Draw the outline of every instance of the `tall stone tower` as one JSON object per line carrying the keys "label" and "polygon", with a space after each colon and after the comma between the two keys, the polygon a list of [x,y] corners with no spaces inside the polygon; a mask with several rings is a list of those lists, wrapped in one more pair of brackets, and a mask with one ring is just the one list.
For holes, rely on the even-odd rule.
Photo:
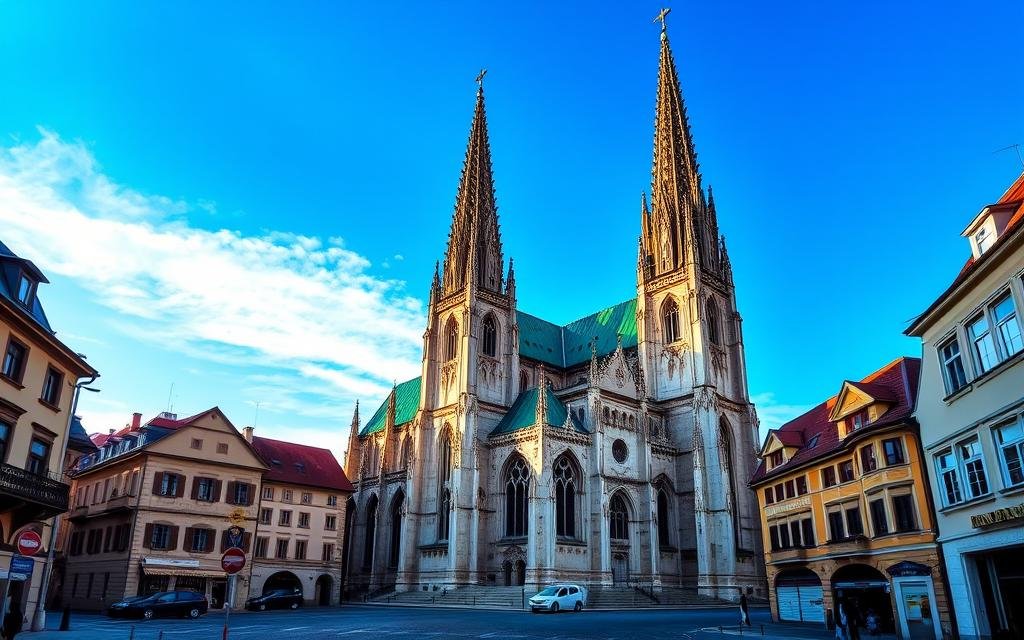
{"label": "tall stone tower", "polygon": [[690,453],[698,581],[711,595],[720,587],[738,586],[760,572],[760,543],[756,505],[745,485],[753,470],[757,426],[756,415],[748,397],[740,315],[737,310],[732,274],[724,238],[719,235],[715,205],[710,189],[705,196],[692,137],[670,44],[663,22],[659,68],[650,205],[644,195],[641,200],[641,227],[637,273],[637,312],[638,350],[650,402],[664,407],[678,447]]}

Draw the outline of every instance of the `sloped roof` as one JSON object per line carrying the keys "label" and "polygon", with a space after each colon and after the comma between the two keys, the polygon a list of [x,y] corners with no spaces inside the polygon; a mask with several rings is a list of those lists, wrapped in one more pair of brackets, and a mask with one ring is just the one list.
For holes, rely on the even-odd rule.
{"label": "sloped roof", "polygon": [[333,454],[327,449],[298,444],[262,437],[253,437],[251,444],[258,454],[269,467],[264,476],[266,480],[283,483],[294,484],[344,491],[353,491],[353,487]]}
{"label": "sloped roof", "polygon": [[847,381],[850,385],[865,393],[877,401],[888,402],[896,402],[898,399],[894,392],[885,385],[879,383],[863,382]]}
{"label": "sloped roof", "polygon": [[[797,439],[792,434],[798,434],[803,443],[809,443],[817,434],[818,438],[814,447],[804,447],[782,465],[767,472],[764,460],[760,461],[750,481],[751,485],[781,474],[811,461],[832,455],[844,448],[844,441],[840,441],[837,424],[828,420],[837,397],[833,396],[802,415],[787,423],[773,432],[776,437]],[[915,408],[921,359],[914,357],[901,357],[859,381],[878,392],[883,388],[894,398],[892,407],[876,420],[862,428],[858,433],[891,425],[910,418]]]}
{"label": "sloped roof", "polygon": [[[502,419],[489,435],[494,436],[509,433],[533,426],[536,420],[537,403],[539,395],[539,388],[534,387],[525,390],[521,393]],[[546,423],[554,427],[564,427],[568,414],[567,408],[554,394],[549,385],[545,390],[546,394]],[[578,421],[575,416],[571,416],[571,426],[580,433],[589,433]]]}
{"label": "sloped roof", "polygon": [[80,417],[76,415],[72,421],[69,433],[68,447],[73,450],[85,453],[96,451],[97,447],[86,431],[81,421]]}
{"label": "sloped roof", "polygon": [[[2,242],[0,242],[0,261],[15,262],[21,267],[28,270],[43,283],[49,282],[42,273],[32,262],[17,255]],[[32,305],[27,314],[48,332],[53,333],[39,299],[38,290],[32,301]],[[25,309],[17,299],[16,294],[11,289],[6,276],[0,273],[0,295],[13,303],[20,308]]]}
{"label": "sloped roof", "polygon": [[[395,427],[401,426],[413,420],[419,407],[421,382],[422,378],[418,377],[399,384],[392,391],[396,397],[396,406]],[[388,400],[391,394],[389,394],[360,432],[360,437],[383,430],[386,424]]]}
{"label": "sloped roof", "polygon": [[562,326],[556,325],[521,311],[516,311],[519,328],[520,355],[562,368],[574,366],[589,360],[591,355],[590,342],[596,339],[596,347],[599,357],[615,351],[620,336],[624,348],[637,347],[636,299],[634,298],[596,312]]}

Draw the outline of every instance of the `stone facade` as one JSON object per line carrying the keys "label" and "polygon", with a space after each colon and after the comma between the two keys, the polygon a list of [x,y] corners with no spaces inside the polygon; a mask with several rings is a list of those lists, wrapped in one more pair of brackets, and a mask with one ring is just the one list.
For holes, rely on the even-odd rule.
{"label": "stone facade", "polygon": [[536,584],[569,579],[592,584],[642,584],[655,589],[668,585],[696,587],[704,594],[734,599],[742,592],[765,595],[757,502],[743,484],[753,471],[757,418],[747,394],[742,334],[728,256],[718,232],[715,204],[702,187],[669,42],[662,33],[651,204],[643,199],[636,298],[561,327],[517,310],[513,262],[505,266],[496,209],[482,87],[479,93],[445,259],[432,283],[420,378],[400,384],[365,425],[354,416],[345,468],[357,489],[347,508],[346,587],[354,591],[426,589],[465,584]]}

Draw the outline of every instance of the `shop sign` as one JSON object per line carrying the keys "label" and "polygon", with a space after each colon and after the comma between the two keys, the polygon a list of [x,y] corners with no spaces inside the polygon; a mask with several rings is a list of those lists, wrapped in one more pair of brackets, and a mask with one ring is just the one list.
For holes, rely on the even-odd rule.
{"label": "shop sign", "polygon": [[908,561],[904,561],[891,566],[886,570],[889,575],[893,577],[928,576],[931,574],[931,567],[919,563]]}
{"label": "shop sign", "polygon": [[1024,503],[1016,506],[998,509],[988,513],[971,516],[971,521],[972,527],[977,528],[988,526],[1004,522],[1020,519],[1024,519]]}
{"label": "shop sign", "polygon": [[199,560],[192,559],[153,558],[152,558],[143,558],[143,564],[149,566],[159,566],[182,567],[196,568],[200,566]]}
{"label": "shop sign", "polygon": [[765,515],[769,517],[782,513],[787,512],[801,508],[810,506],[810,497],[803,497],[803,498],[786,502],[776,505],[765,507]]}

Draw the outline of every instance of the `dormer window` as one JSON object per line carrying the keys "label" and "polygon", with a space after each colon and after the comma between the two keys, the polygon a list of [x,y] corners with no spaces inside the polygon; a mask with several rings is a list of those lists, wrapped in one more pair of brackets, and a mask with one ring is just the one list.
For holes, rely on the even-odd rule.
{"label": "dormer window", "polygon": [[867,410],[862,410],[848,418],[849,433],[863,428],[868,422],[868,414]]}
{"label": "dormer window", "polygon": [[985,253],[991,246],[995,238],[994,234],[991,233],[987,227],[983,226],[974,235],[975,242],[978,248],[979,254]]}
{"label": "dormer window", "polygon": [[784,463],[784,459],[783,452],[780,450],[772,453],[771,452],[769,461],[771,468],[775,468],[782,465]]}
{"label": "dormer window", "polygon": [[31,306],[31,305],[36,283],[24,273],[20,274],[18,289],[17,298],[20,303],[26,306]]}

